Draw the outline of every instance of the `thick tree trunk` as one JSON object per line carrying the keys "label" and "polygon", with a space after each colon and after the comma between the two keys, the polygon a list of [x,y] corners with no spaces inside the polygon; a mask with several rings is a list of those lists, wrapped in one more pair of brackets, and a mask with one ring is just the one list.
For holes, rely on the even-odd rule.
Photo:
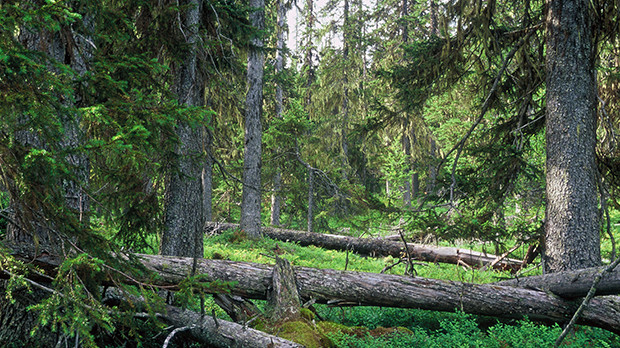
{"label": "thick tree trunk", "polygon": [[[313,299],[320,303],[326,303],[339,306],[373,306],[411,308],[450,312],[458,309],[468,313],[506,318],[521,318],[525,315],[531,319],[562,323],[568,322],[580,303],[568,301],[541,291],[501,286],[492,284],[486,285],[463,283],[393,275],[294,267],[299,294],[304,301]],[[271,285],[273,268],[269,265],[219,260],[198,260],[197,271],[207,281],[235,282],[235,286],[231,289],[232,294],[247,298],[258,299],[265,299]],[[192,259],[146,255],[139,256],[146,267],[159,275],[156,281],[159,285],[173,286],[186,279],[192,269]],[[602,298],[594,298],[581,316],[580,323],[586,325],[600,327],[616,333],[620,333],[620,303],[614,299]]]}
{"label": "thick tree trunk", "polygon": [[596,127],[596,81],[595,76],[592,20],[590,2],[586,0],[573,0],[555,1],[547,0],[546,39],[547,97],[546,116],[547,158],[546,169],[547,195],[545,272],[554,272],[600,265],[600,246],[597,181],[597,168],[595,163]]}
{"label": "thick tree trunk", "polygon": [[[398,258],[407,253],[402,242],[396,242],[378,238],[363,238],[298,231],[265,227],[263,231],[264,235],[276,240],[296,242],[303,246],[313,245],[327,249],[338,250],[350,250],[362,255],[369,255],[377,257],[392,256]],[[472,266],[486,266],[496,260],[497,256],[460,248],[450,247],[440,247],[408,243],[409,254],[416,260],[454,264],[465,263]],[[516,271],[521,267],[523,261],[506,258],[494,265],[494,269],[504,269]],[[240,227],[235,224],[208,223],[207,231],[221,231]]]}
{"label": "thick tree trunk", "polygon": [[[47,346],[54,347],[63,336],[57,331],[53,333],[48,326],[40,326],[35,335],[31,335],[31,330],[39,324],[37,314],[32,311],[28,310],[28,306],[40,303],[41,298],[46,298],[48,294],[36,289],[30,291],[26,288],[13,290],[14,303],[4,298],[0,302],[0,341],[3,347],[34,347]],[[0,293],[6,294],[6,280],[0,280]]]}
{"label": "thick tree trunk", "polygon": [[[539,276],[533,276],[500,281],[493,284],[505,286],[510,286],[547,291],[564,298],[570,298],[585,297],[590,289],[596,276],[606,268],[604,267],[591,267],[591,268],[547,274]],[[616,270],[606,274],[605,273],[596,288],[596,296],[620,294],[620,270]]]}
{"label": "thick tree trunk", "polygon": [[[176,166],[168,179],[165,197],[165,226],[161,241],[160,251],[161,255],[171,255],[193,257],[203,257],[203,236],[200,232],[204,227],[203,211],[202,206],[203,202],[202,175],[203,165],[201,161],[203,153],[203,137],[202,129],[183,122],[177,125],[176,132],[179,143],[176,150]],[[204,105],[204,84],[198,70],[198,56],[196,50],[201,13],[201,2],[197,0],[187,0],[181,3],[186,6],[181,16],[186,42],[191,48],[182,64],[174,68],[175,80],[175,92],[180,105],[189,106]]]}
{"label": "thick tree trunk", "polygon": [[[62,233],[73,228],[77,230],[89,225],[89,197],[86,191],[89,180],[89,159],[79,150],[84,143],[84,132],[80,125],[81,118],[77,108],[86,107],[84,95],[78,92],[84,89],[76,87],[74,95],[56,95],[61,106],[55,109],[57,119],[64,131],[61,137],[57,139],[60,150],[67,154],[65,163],[71,172],[71,177],[62,180],[55,178],[57,186],[49,189],[63,198],[67,209],[61,218],[64,224],[58,224],[58,210],[51,212],[22,197],[20,193],[21,189],[15,185],[14,178],[8,178],[12,222],[8,225],[6,237],[3,243],[21,243],[34,246],[41,252],[55,253],[60,251],[67,235]],[[94,20],[92,15],[83,12],[82,20],[71,27],[60,25],[58,29],[45,29],[37,25],[20,27],[18,39],[25,49],[38,52],[59,64],[63,64],[79,77],[87,73],[92,55],[91,41],[94,30]],[[39,321],[37,313],[28,309],[30,305],[38,303],[49,295],[41,291],[18,289],[14,291],[14,302],[4,298],[0,302],[0,342],[5,345],[18,347],[27,346],[53,346],[60,343],[67,338],[57,332],[52,332],[48,325],[42,325]],[[26,149],[44,149],[49,150],[53,147],[29,127],[24,130],[14,132],[15,142]],[[44,58],[39,62],[47,66],[57,78],[75,77],[49,63]],[[34,1],[25,1],[22,5],[26,8],[39,9],[42,5]],[[49,196],[38,196],[34,200],[55,200]],[[6,294],[6,282],[1,282],[0,293]],[[18,115],[24,123],[30,121],[29,115]],[[42,86],[41,93],[61,93],[47,90]],[[36,334],[30,335],[34,327],[38,328]]]}
{"label": "thick tree trunk", "polygon": [[[411,308],[450,312],[458,309],[467,313],[507,318],[521,318],[525,316],[535,320],[563,323],[569,321],[581,301],[569,301],[542,291],[491,284],[475,284],[393,275],[295,267],[294,271],[299,295],[303,301],[312,300],[337,306],[373,306]],[[201,274],[201,281],[208,283],[213,281],[233,283],[230,294],[245,298],[265,300],[272,286],[273,266],[254,263],[201,259],[196,262],[196,274]],[[161,285],[173,290],[194,271],[194,258],[171,257],[154,255],[137,255],[145,267],[159,276],[155,278],[146,275],[141,281]],[[620,334],[620,302],[615,298],[598,297],[593,299],[580,317],[579,324],[600,327]],[[46,255],[34,259],[31,254],[17,255],[47,270],[52,275],[59,261]],[[227,290],[220,286],[214,287],[205,286],[204,290],[215,293]],[[136,279],[124,279],[132,284]]]}
{"label": "thick tree trunk", "polygon": [[264,25],[264,11],[265,5],[264,0],[251,0],[249,6],[254,10],[250,15],[250,23],[256,29],[255,36],[251,41],[248,56],[247,76],[248,84],[248,91],[246,97],[244,162],[243,185],[241,216],[240,223],[243,230],[252,238],[256,239],[261,237],[261,140],[262,136],[261,123],[263,96],[263,74],[264,62],[263,41],[260,35]]}

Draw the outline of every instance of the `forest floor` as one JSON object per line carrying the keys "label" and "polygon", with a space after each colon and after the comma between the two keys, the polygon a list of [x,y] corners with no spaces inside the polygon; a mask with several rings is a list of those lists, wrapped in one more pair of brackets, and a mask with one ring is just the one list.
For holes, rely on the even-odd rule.
{"label": "forest floor", "polygon": [[[455,313],[447,313],[409,309],[362,307],[330,307],[326,305],[314,305],[316,316],[308,317],[308,325],[284,328],[259,328],[309,346],[366,347],[551,347],[563,329],[557,325],[546,325],[528,320],[502,320],[465,314],[455,309]],[[299,266],[379,273],[387,267],[386,273],[402,275],[405,271],[404,263],[388,268],[398,261],[391,257],[378,258],[364,257],[351,253],[323,249],[312,246],[303,247],[293,243],[277,241],[266,238],[260,241],[250,241],[237,231],[231,230],[205,239],[205,258],[273,264],[275,256],[288,259],[293,266]],[[508,272],[484,271],[455,265],[415,262],[415,276],[474,283],[489,283],[511,277]],[[580,326],[565,340],[562,346],[571,347],[620,347],[620,336],[597,328]],[[205,310],[209,313],[213,311],[223,318],[228,319],[226,313],[211,301],[207,301]],[[481,245],[470,242],[458,246],[473,249],[484,249]],[[313,326],[315,332],[314,337],[308,340],[308,333],[299,332]],[[265,302],[256,301],[258,308],[265,308]],[[603,241],[603,248],[610,247],[610,242]],[[536,274],[539,270],[535,268],[528,275]]]}

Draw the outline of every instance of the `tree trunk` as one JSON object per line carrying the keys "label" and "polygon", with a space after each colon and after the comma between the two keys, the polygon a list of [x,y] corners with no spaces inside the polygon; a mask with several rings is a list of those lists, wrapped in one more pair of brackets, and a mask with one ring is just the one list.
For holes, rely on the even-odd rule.
{"label": "tree trunk", "polygon": [[261,237],[261,139],[262,135],[261,124],[263,97],[263,74],[264,62],[263,41],[260,33],[264,25],[264,11],[265,5],[264,0],[251,0],[249,6],[254,10],[250,15],[250,23],[256,29],[255,36],[251,41],[248,56],[247,78],[248,84],[248,91],[246,97],[244,162],[243,185],[241,216],[241,227],[249,237],[256,239]]}
{"label": "tree trunk", "polygon": [[[282,118],[283,114],[283,90],[279,74],[282,74],[284,65],[284,44],[285,22],[287,9],[282,0],[278,0],[277,5],[277,45],[275,71],[276,75],[276,117]],[[271,200],[271,225],[276,226],[280,226],[281,202],[280,192],[282,183],[281,167],[280,169],[279,165],[273,179],[273,190]]]}
{"label": "tree trunk", "polygon": [[[41,290],[34,289],[30,290],[24,288],[13,290],[12,295],[15,300],[14,304],[4,297],[0,303],[0,341],[3,347],[34,347],[47,346],[51,347],[55,346],[62,337],[58,331],[52,332],[48,326],[40,326],[38,321],[38,315],[34,312],[28,309],[28,306],[39,304],[42,298],[46,298],[49,295]],[[0,293],[6,294],[6,283],[9,281],[0,280]],[[39,326],[39,330],[33,335],[31,335],[32,328]]]}
{"label": "tree trunk", "polygon": [[186,328],[190,335],[198,342],[212,346],[225,348],[232,347],[262,348],[266,347],[291,348],[303,348],[302,345],[250,328],[243,325],[215,318],[208,315],[202,316],[195,312],[188,310],[184,310],[177,307],[167,306],[167,312],[159,317],[170,324],[179,328]]}
{"label": "tree trunk", "polygon": [[[537,276],[533,276],[513,279],[496,282],[495,284],[505,286],[510,286],[547,291],[564,298],[569,298],[585,297],[590,289],[597,274],[603,271],[606,267],[592,267],[590,268],[554,273]],[[596,288],[596,296],[620,294],[620,270],[616,270],[604,275]]]}
{"label": "tree trunk", "polygon": [[[168,179],[165,197],[165,226],[161,241],[160,254],[165,255],[203,257],[203,236],[201,232],[204,227],[202,173],[204,164],[201,163],[203,152],[203,130],[198,127],[194,127],[184,122],[177,125],[176,132],[179,143],[176,150],[176,166]],[[179,104],[190,107],[204,105],[204,84],[198,70],[198,62],[197,47],[201,14],[201,2],[197,0],[187,0],[181,3],[186,7],[180,17],[183,23],[179,23],[183,28],[185,34],[184,38],[190,49],[182,63],[174,68],[175,79],[174,88]]]}
{"label": "tree trunk", "polygon": [[[412,308],[451,312],[458,309],[471,314],[520,319],[526,316],[531,319],[561,323],[568,322],[580,303],[565,300],[541,291],[501,286],[493,284],[485,285],[445,281],[432,279],[381,274],[295,267],[297,285],[300,296],[305,301],[313,299],[320,303],[325,303],[337,306],[371,306]],[[252,263],[202,259],[198,260],[197,271],[208,281],[235,282],[231,293],[242,297],[256,299],[265,299],[271,283],[273,268],[269,265]],[[146,267],[159,275],[156,281],[159,285],[174,286],[184,280],[191,271],[193,260],[189,258],[180,258],[149,255],[140,255],[141,260]],[[594,298],[582,314],[579,323],[603,328],[616,333],[620,333],[620,303],[614,299],[602,298]],[[211,291],[223,291],[215,289]]]}
{"label": "tree trunk", "polygon": [[[380,257],[391,256],[397,258],[407,255],[403,243],[391,241],[380,238],[360,238],[345,236],[305,232],[265,227],[263,231],[264,235],[276,240],[296,242],[302,246],[312,245],[333,250],[350,250],[359,254]],[[485,254],[480,252],[452,247],[440,247],[408,243],[409,254],[416,260],[431,262],[449,263],[454,264],[465,263],[472,266],[483,266],[491,263],[496,260],[497,256]],[[513,259],[505,258],[493,266],[496,269],[505,269],[515,271],[521,268],[522,261]],[[211,223],[207,225],[209,231],[220,231],[228,229],[238,228],[238,225],[232,224]]]}
{"label": "tree trunk", "polygon": [[546,39],[547,44],[546,55],[547,80],[546,133],[547,149],[546,176],[547,194],[545,272],[554,272],[600,265],[600,221],[598,213],[597,168],[595,163],[596,127],[596,84],[594,64],[595,51],[589,0],[573,0],[555,1],[547,0]]}
{"label": "tree trunk", "polygon": [[[295,267],[294,271],[299,295],[303,301],[313,300],[337,306],[372,306],[410,308],[451,312],[457,309],[473,314],[518,319],[526,316],[534,320],[564,323],[570,320],[581,301],[569,301],[542,291],[491,284],[472,284],[406,276]],[[224,286],[207,286],[211,281],[228,282],[234,285],[230,290],[230,294],[246,298],[265,300],[272,285],[273,266],[255,263],[200,259],[195,262],[193,258],[188,258],[137,254],[138,258],[147,269],[158,274],[157,278],[147,275],[136,280],[177,290],[180,283],[185,281],[195,268],[205,285],[204,290],[213,293],[228,291]],[[598,297],[592,300],[581,316],[578,323],[602,328],[620,334],[620,303],[616,298]],[[58,260],[47,255],[34,258],[32,254],[14,255],[34,263],[52,274],[59,264]],[[136,279],[128,278],[123,280],[131,285]]]}
{"label": "tree trunk", "polygon": [[[53,139],[59,146],[55,147],[50,143],[46,143],[49,139],[40,138],[38,134],[46,134],[45,129],[38,133],[29,129],[18,131],[13,134],[15,143],[27,150],[38,149],[53,150],[57,149],[67,154],[62,164],[71,171],[70,176],[62,179],[53,178],[57,186],[48,188],[54,193],[26,199],[11,177],[7,177],[11,211],[11,222],[7,227],[6,239],[2,243],[22,243],[36,247],[41,252],[54,253],[60,251],[69,229],[74,234],[89,225],[89,197],[86,191],[89,180],[89,158],[79,149],[83,146],[85,136],[80,124],[81,118],[77,108],[87,107],[85,97],[79,92],[85,89],[76,86],[72,95],[60,95],[58,91],[51,91],[41,87],[40,94],[44,95],[49,92],[55,95],[60,105],[55,107],[56,117],[63,131],[62,136],[58,139]],[[58,29],[46,29],[37,25],[20,27],[17,39],[26,50],[35,51],[58,64],[62,64],[76,75],[60,70],[42,57],[39,62],[58,78],[70,77],[75,79],[83,76],[87,73],[92,56],[92,35],[94,31],[94,19],[90,13],[82,13],[81,20],[70,26],[59,24]],[[46,293],[36,290],[16,289],[13,294],[15,302],[5,299],[0,302],[0,342],[16,346],[52,346],[67,338],[61,333],[51,331],[48,325],[41,325],[37,313],[27,308],[47,297]],[[58,194],[59,201],[64,202],[65,207],[54,207],[54,212],[42,207],[55,203],[33,204],[33,201],[40,202],[45,200],[54,201],[53,194]],[[21,4],[25,8],[40,10],[41,4],[36,1],[26,1]],[[18,115],[22,122],[28,122],[30,115]],[[0,287],[1,293],[6,294],[6,282],[1,282]],[[66,207],[62,216],[53,216]],[[34,327],[38,328],[36,335],[30,335]],[[57,223],[61,218],[63,223]]]}
{"label": "tree trunk", "polygon": [[[189,334],[193,340],[211,347],[245,347],[252,348],[277,347],[284,348],[303,347],[299,344],[247,327],[245,321],[241,324],[228,321],[215,317],[207,312],[203,315],[187,309],[182,309],[176,306],[166,305],[164,312],[156,314],[159,319],[177,328],[179,334]],[[126,304],[138,311],[146,312],[152,310],[141,297],[133,297],[127,298],[127,293],[122,293],[113,287],[106,289],[104,303],[112,303],[131,302]],[[176,341],[173,335],[171,342]]]}
{"label": "tree trunk", "polygon": [[273,269],[272,282],[272,287],[267,296],[272,310],[270,314],[270,319],[276,322],[292,321],[299,319],[301,304],[297,287],[295,273],[289,261],[283,258],[276,257],[276,263]]}
{"label": "tree trunk", "polygon": [[204,136],[203,138],[205,142],[204,148],[205,158],[204,166],[202,170],[202,184],[203,204],[202,202],[203,210],[203,217],[205,223],[212,220],[212,203],[213,181],[213,160],[211,151],[212,143],[212,138],[210,134],[207,129],[204,129]]}
{"label": "tree trunk", "polygon": [[314,174],[312,169],[308,167],[308,199],[307,222],[307,232],[309,233],[313,231],[313,226],[314,218],[313,214],[314,200]]}

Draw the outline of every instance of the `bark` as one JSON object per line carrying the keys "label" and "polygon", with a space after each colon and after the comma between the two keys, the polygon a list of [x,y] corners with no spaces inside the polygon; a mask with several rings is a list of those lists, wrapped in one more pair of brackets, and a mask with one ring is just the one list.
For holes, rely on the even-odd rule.
{"label": "bark", "polygon": [[314,173],[312,169],[308,167],[308,199],[307,222],[307,232],[309,233],[313,231],[313,226],[314,218],[313,214],[314,200]]}
{"label": "bark", "polygon": [[555,1],[547,0],[546,51],[547,86],[546,127],[547,155],[546,170],[547,194],[545,272],[553,272],[590,267],[600,265],[600,219],[598,213],[597,170],[595,162],[596,128],[596,84],[594,64],[595,49],[593,45],[593,33],[589,2],[585,0],[573,0]]}
{"label": "bark", "polygon": [[[203,236],[200,232],[204,227],[202,177],[203,164],[200,162],[203,152],[202,128],[194,127],[183,121],[177,126],[176,133],[179,141],[176,151],[176,166],[168,179],[165,197],[165,226],[161,241],[160,254],[165,255],[171,255],[192,257],[203,257]],[[184,38],[190,49],[184,61],[178,66],[174,67],[175,80],[174,89],[180,105],[189,107],[203,105],[204,91],[204,84],[198,70],[198,56],[196,50],[201,13],[201,2],[197,0],[188,0],[182,3],[186,8],[181,15]]]}
{"label": "bark", "polygon": [[274,321],[279,322],[295,320],[299,318],[301,305],[294,271],[289,261],[280,257],[276,257],[276,263],[273,269],[272,280],[272,288],[267,297],[273,310],[270,317]]}
{"label": "bark", "polygon": [[[404,276],[300,267],[294,267],[299,296],[304,301],[312,300],[337,306],[372,306],[410,308],[450,312],[458,309],[471,314],[520,319],[526,315],[529,319],[561,323],[568,322],[581,301],[569,301],[542,291],[491,284],[473,284]],[[272,284],[273,267],[269,265],[235,261],[199,259],[195,263],[196,273],[201,275],[201,281],[205,282],[205,291],[215,293],[225,290],[220,287],[209,287],[208,282],[232,282],[231,294],[245,298],[266,300]],[[156,278],[146,275],[140,281],[163,286],[174,291],[194,270],[194,258],[187,258],[152,255],[137,255],[146,269],[158,274]],[[602,328],[620,334],[620,301],[615,297],[599,297],[593,299],[583,313],[578,323]],[[31,254],[19,256],[51,272],[59,264],[58,260],[45,255],[35,258]],[[123,279],[128,283],[134,283],[136,279]]]}
{"label": "bark", "polygon": [[[77,230],[89,225],[89,200],[86,190],[89,179],[89,159],[79,150],[84,142],[84,132],[80,125],[81,119],[76,108],[88,106],[78,85],[72,95],[56,95],[62,107],[56,109],[58,119],[64,131],[60,139],[48,139],[40,138],[37,133],[30,130],[17,131],[14,135],[16,143],[27,149],[46,149],[55,148],[48,141],[58,141],[59,149],[67,153],[66,164],[72,175],[55,183],[61,190],[49,189],[63,197],[67,209],[62,217],[54,216],[58,211],[51,212],[43,206],[50,205],[40,200],[54,200],[46,192],[46,197],[35,197],[36,203],[29,202],[19,194],[20,190],[10,178],[8,183],[10,194],[11,218],[12,222],[8,225],[6,237],[3,243],[23,243],[34,246],[41,251],[53,253],[61,251],[63,240],[67,236],[62,233],[73,228]],[[39,27],[22,27],[19,31],[18,39],[25,49],[39,52],[72,70],[79,77],[87,73],[92,55],[92,35],[94,31],[94,19],[90,13],[82,13],[82,20],[71,27],[60,25],[58,30],[52,31]],[[28,294],[25,289],[15,290],[14,302],[4,299],[0,303],[0,341],[10,346],[52,346],[67,338],[50,330],[49,325],[40,325],[37,313],[29,310],[28,306],[39,302],[48,294],[35,290]],[[38,8],[42,5],[34,1],[27,1],[22,4],[26,8]],[[49,68],[52,73],[61,76],[68,73],[59,70],[50,64]],[[0,293],[6,293],[6,285],[3,281],[0,285]],[[29,122],[28,115],[19,115],[24,122]],[[37,334],[31,335],[31,331],[38,326]],[[62,218],[62,224],[56,223]]]}
{"label": "bark", "polygon": [[[404,182],[403,193],[403,203],[405,207],[410,208],[412,201],[412,190],[410,182],[408,177],[411,170],[411,165],[408,164],[406,170],[407,174],[407,178]],[[403,149],[408,163],[411,161],[411,145],[410,136],[404,134],[401,139]],[[404,2],[402,6],[406,6],[406,2]],[[406,25],[403,27],[406,28]]]}
{"label": "bark", "polygon": [[202,202],[203,210],[203,217],[205,223],[212,220],[212,203],[213,181],[213,160],[211,156],[212,138],[210,134],[207,129],[204,129],[204,134],[205,146],[204,152],[206,156],[203,169],[202,170],[202,184],[203,204]]}
{"label": "bark", "polygon": [[[392,256],[398,258],[407,253],[402,242],[391,241],[380,238],[363,238],[288,230],[265,227],[262,232],[267,236],[276,240],[296,242],[302,246],[313,245],[327,249],[338,250],[349,250],[362,255],[370,255],[376,257]],[[460,248],[450,247],[440,247],[408,243],[409,254],[416,260],[445,263],[458,264],[463,262],[472,266],[484,266],[496,260],[497,256]],[[523,261],[506,258],[494,265],[494,269],[505,269],[513,271],[519,270]],[[234,224],[212,223],[207,225],[209,231],[230,229],[240,227]]]}
{"label": "bark", "polygon": [[[574,298],[586,296],[592,285],[595,277],[606,268],[604,267],[593,267],[589,268],[535,276],[512,279],[498,282],[494,284],[505,286],[510,286],[547,291],[564,298]],[[617,270],[604,274],[596,289],[596,296],[607,295],[615,295],[620,294],[620,270]]]}
{"label": "bark", "polygon": [[[521,318],[526,315],[530,319],[561,323],[568,322],[579,305],[579,301],[568,301],[541,291],[503,286],[492,284],[487,285],[463,283],[421,278],[381,274],[295,267],[296,279],[299,293],[303,301],[312,299],[318,302],[341,306],[373,306],[411,308],[450,312],[459,309],[467,313],[507,318]],[[205,281],[214,281],[235,282],[232,294],[247,298],[258,299],[265,299],[271,285],[273,268],[269,265],[221,260],[203,260],[198,261],[197,272],[203,275]],[[159,275],[156,281],[159,285],[174,286],[185,279],[192,269],[192,259],[149,255],[140,255],[141,260],[146,267]],[[620,302],[613,298],[595,298],[584,311],[579,323],[603,328],[616,333],[620,333]]]}
{"label": "bark", "polygon": [[[240,324],[220,319],[208,314],[203,315],[187,309],[182,309],[176,306],[166,305],[165,312],[156,314],[158,318],[190,336],[196,341],[210,346],[226,348],[231,347],[261,348],[268,347],[279,347],[283,348],[294,347],[302,347],[301,345],[248,327],[244,324]],[[115,288],[108,288],[105,294],[104,303],[113,304],[123,303],[127,301],[126,294],[122,294]],[[147,312],[150,308],[142,298],[132,296],[129,300],[131,302],[130,307],[140,311]],[[172,340],[174,343],[174,336]]]}
{"label": "bark", "polygon": [[[275,71],[277,84],[276,87],[276,105],[275,109],[277,118],[282,118],[283,114],[283,88],[278,75],[283,72],[284,62],[284,45],[285,23],[287,9],[282,0],[278,0],[277,5],[277,25],[278,29],[277,36],[277,45]],[[273,179],[273,190],[271,200],[271,225],[276,226],[280,226],[281,204],[281,198],[280,193],[282,182],[281,168],[278,166],[277,171]]]}
{"label": "bark", "polygon": [[[45,345],[53,347],[62,337],[57,331],[53,332],[46,326],[41,327],[34,336],[30,334],[31,330],[38,325],[38,316],[27,307],[39,303],[41,299],[47,297],[47,294],[40,290],[33,289],[31,292],[26,289],[18,289],[13,291],[13,296],[16,302],[12,303],[7,299],[3,298],[0,302],[0,341],[3,347],[35,347]],[[7,281],[2,280],[0,283],[0,293],[6,294],[6,285]]]}
{"label": "bark", "polygon": [[260,35],[264,25],[264,11],[265,5],[264,0],[251,0],[249,5],[254,10],[250,15],[250,23],[256,29],[255,36],[251,41],[248,56],[247,78],[248,90],[246,97],[244,162],[243,185],[241,216],[240,226],[250,237],[255,239],[260,238],[261,234],[261,143],[262,134],[261,123],[263,96],[263,74],[264,62],[263,41]]}
{"label": "bark", "polygon": [[171,306],[167,306],[167,312],[161,316],[163,320],[174,326],[181,328],[187,328],[191,336],[196,340],[201,343],[223,348],[234,347],[258,348],[271,347],[291,348],[296,347],[302,348],[302,345],[247,327],[243,325],[227,321],[220,319],[216,319],[211,316],[202,316],[195,312]]}

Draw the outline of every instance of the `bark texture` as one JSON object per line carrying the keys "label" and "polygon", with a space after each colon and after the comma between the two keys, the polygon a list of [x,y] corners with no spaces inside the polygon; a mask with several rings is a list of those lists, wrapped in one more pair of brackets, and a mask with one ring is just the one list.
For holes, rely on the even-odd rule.
{"label": "bark texture", "polygon": [[[185,122],[180,122],[177,126],[176,132],[179,143],[176,150],[176,166],[168,179],[165,198],[165,226],[161,241],[160,251],[162,255],[171,255],[193,257],[203,257],[202,235],[200,231],[204,228],[202,175],[203,133],[199,127],[193,127]],[[197,66],[198,57],[196,50],[196,45],[198,41],[198,31],[200,23],[201,1],[195,0],[188,0],[180,2],[184,11],[180,16],[186,42],[190,50],[182,63],[174,68],[175,80],[175,92],[180,105],[184,105],[189,107],[203,105],[204,91],[204,85]]]}
{"label": "bark texture", "polygon": [[[578,301],[565,300],[541,291],[490,284],[486,285],[464,283],[381,274],[295,267],[296,280],[300,296],[304,301],[313,299],[320,303],[326,303],[339,306],[374,306],[412,308],[440,311],[452,311],[459,309],[467,313],[507,318],[521,318],[527,315],[530,319],[561,323],[568,322],[579,305]],[[202,259],[198,261],[196,272],[204,276],[205,281],[236,282],[231,294],[247,298],[265,299],[271,285],[273,268],[269,265],[241,262]],[[620,301],[616,298],[603,298],[593,299],[581,316],[579,323],[603,328],[616,333],[620,333]],[[141,259],[146,267],[159,275],[157,282],[162,285],[175,285],[187,278],[192,269],[192,259],[146,255],[140,255]]]}
{"label": "bark texture", "polygon": [[167,312],[160,317],[167,322],[174,326],[181,328],[187,328],[191,336],[200,343],[208,344],[214,347],[228,348],[233,347],[260,348],[268,347],[293,348],[303,348],[302,345],[247,327],[243,325],[219,319],[215,319],[211,316],[202,316],[195,312],[171,306],[167,306]]}
{"label": "bark texture", "polygon": [[[333,250],[349,250],[362,255],[368,255],[376,257],[392,256],[398,258],[408,254],[403,243],[379,238],[361,238],[338,235],[324,234],[265,227],[262,231],[264,235],[276,240],[296,242],[303,246],[312,245]],[[423,261],[456,264],[463,262],[472,266],[482,266],[490,264],[497,259],[497,256],[460,248],[450,247],[438,247],[426,245],[408,243],[409,254],[415,259]],[[508,258],[504,258],[495,264],[493,268],[515,271],[521,268],[522,261]],[[240,227],[235,224],[207,223],[207,230],[212,233]]]}
{"label": "bark texture", "polygon": [[[507,318],[521,318],[527,315],[530,319],[561,323],[568,322],[581,302],[566,300],[543,291],[490,284],[475,284],[393,275],[295,267],[294,271],[299,295],[303,301],[313,300],[337,306],[371,306],[413,308],[449,312],[459,309],[467,313]],[[196,262],[196,274],[201,274],[201,281],[208,283],[214,281],[234,283],[230,295],[251,299],[266,299],[272,285],[273,267],[269,265],[234,261],[201,259]],[[165,286],[172,291],[194,271],[194,258],[187,258],[152,255],[137,255],[145,267],[158,275],[155,279],[147,275],[141,281]],[[578,323],[585,325],[600,327],[620,334],[620,300],[616,297],[597,297],[592,300],[581,316]],[[59,265],[58,260],[45,255],[36,258],[29,255],[14,255],[30,261],[53,274],[53,269]],[[204,286],[205,290],[215,293],[226,290],[221,287]],[[127,278],[126,283],[133,283],[137,280]]]}
{"label": "bark texture", "polygon": [[276,263],[273,269],[272,282],[272,288],[268,295],[270,304],[273,309],[273,313],[271,313],[271,319],[280,322],[294,320],[298,319],[301,305],[297,288],[295,273],[289,261],[283,258],[276,257]]}
{"label": "bark texture", "polygon": [[546,245],[545,272],[553,272],[597,266],[601,263],[597,190],[597,168],[595,163],[596,121],[596,88],[592,26],[589,4],[588,0],[572,0],[554,1],[548,0],[546,24],[546,57],[547,79],[546,140],[547,144],[546,181],[547,208],[546,213]]}
{"label": "bark texture", "polygon": [[[41,327],[34,336],[30,334],[31,330],[38,324],[38,316],[27,308],[28,306],[40,303],[41,298],[45,298],[48,294],[40,290],[33,290],[31,294],[26,288],[19,290],[14,290],[13,296],[17,302],[13,303],[4,298],[0,302],[0,341],[3,347],[11,348],[32,347],[37,347],[43,345],[47,345],[52,347],[63,337],[57,332],[53,332],[47,327]],[[0,291],[4,296],[6,289],[6,281],[0,279]]]}
{"label": "bark texture", "polygon": [[[275,71],[276,73],[276,100],[275,107],[276,117],[281,118],[283,117],[283,89],[279,74],[283,73],[284,63],[284,36],[286,29],[285,24],[287,9],[283,1],[282,0],[278,0],[277,5],[277,45]],[[273,178],[273,190],[271,200],[271,211],[270,222],[272,226],[280,226],[281,206],[281,198],[280,193],[282,182],[281,168],[278,166],[277,171]]]}
{"label": "bark texture", "polygon": [[255,36],[251,41],[248,56],[247,76],[248,90],[246,97],[244,163],[242,203],[240,225],[250,238],[261,238],[261,166],[262,128],[261,124],[263,97],[263,76],[264,62],[263,41],[259,32],[264,28],[264,11],[265,5],[264,0],[251,0],[249,5],[254,10],[250,15],[250,23],[256,30]]}
{"label": "bark texture", "polygon": [[[510,286],[547,291],[564,298],[570,298],[585,297],[590,289],[596,276],[606,268],[604,267],[591,267],[591,268],[547,274],[539,276],[534,276],[512,279],[498,282],[494,284],[505,286]],[[620,294],[620,270],[617,270],[604,274],[596,289],[596,296],[607,295],[615,295]]]}

